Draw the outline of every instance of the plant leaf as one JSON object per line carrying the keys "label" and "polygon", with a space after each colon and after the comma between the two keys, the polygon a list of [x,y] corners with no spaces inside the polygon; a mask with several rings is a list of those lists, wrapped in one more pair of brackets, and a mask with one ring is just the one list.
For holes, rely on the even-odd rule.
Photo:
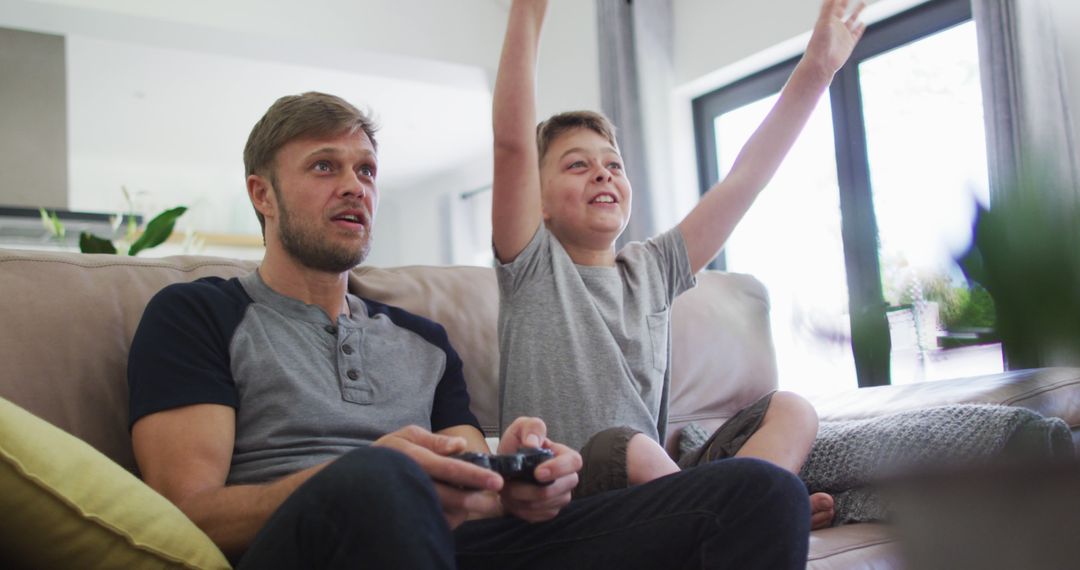
{"label": "plant leaf", "polygon": [[134,214],[127,214],[127,226],[125,232],[125,240],[131,241],[134,237],[137,232],[137,226],[135,216]]}
{"label": "plant leaf", "polygon": [[173,231],[176,221],[188,208],[181,206],[163,212],[150,221],[142,235],[133,243],[128,251],[128,255],[132,256],[136,255],[139,251],[157,246],[166,241]]}
{"label": "plant leaf", "polygon": [[55,238],[63,238],[65,234],[65,229],[63,224],[59,219],[55,211],[51,215],[43,208],[39,208],[39,210],[42,220],[43,225],[50,233]]}
{"label": "plant leaf", "polygon": [[55,211],[51,214],[51,222],[53,226],[54,235],[59,238],[63,238],[66,232],[65,228],[63,224],[59,219]]}
{"label": "plant leaf", "polygon": [[83,231],[80,235],[79,245],[81,253],[93,253],[116,254],[117,250],[111,241],[107,240]]}
{"label": "plant leaf", "polygon": [[[129,241],[129,242],[133,240],[138,228],[135,219],[135,210],[134,203],[128,190],[124,184],[121,188],[127,207],[127,224],[125,234],[125,240]],[[122,213],[120,216],[121,222],[125,216]]]}

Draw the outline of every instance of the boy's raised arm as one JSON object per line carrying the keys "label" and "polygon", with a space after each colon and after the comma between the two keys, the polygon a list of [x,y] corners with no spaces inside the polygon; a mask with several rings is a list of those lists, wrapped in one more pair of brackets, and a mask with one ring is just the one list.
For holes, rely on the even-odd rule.
{"label": "boy's raised arm", "polygon": [[511,8],[493,96],[494,164],[492,217],[493,227],[493,244],[499,261],[507,263],[515,259],[531,239],[542,220],[538,155],[536,140],[536,65],[540,32],[548,0],[514,0]]}
{"label": "boy's raised arm", "polygon": [[759,192],[768,184],[808,120],[820,97],[827,89],[835,73],[849,57],[866,27],[858,18],[865,5],[861,0],[849,17],[845,18],[849,0],[825,0],[805,54],[797,65],[773,108],[739,153],[729,174],[706,193],[698,204],[678,226],[685,240],[692,271],[696,273],[707,265],[718,253]]}

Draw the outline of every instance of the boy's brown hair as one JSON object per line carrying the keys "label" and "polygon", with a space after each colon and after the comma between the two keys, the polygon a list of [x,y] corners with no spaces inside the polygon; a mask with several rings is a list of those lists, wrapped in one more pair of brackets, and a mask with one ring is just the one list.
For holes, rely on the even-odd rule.
{"label": "boy's brown hair", "polygon": [[572,130],[581,128],[593,131],[606,139],[614,147],[618,150],[618,146],[615,135],[616,128],[608,118],[600,113],[592,111],[571,111],[557,114],[537,125],[537,142],[539,154],[539,160],[542,162],[551,144],[561,135]]}
{"label": "boy's brown hair", "polygon": [[[331,136],[360,129],[367,135],[373,147],[378,149],[374,135],[378,127],[369,116],[341,98],[318,92],[307,92],[302,94],[281,97],[274,103],[252,129],[244,149],[245,176],[258,174],[268,176],[275,192],[279,194],[274,168],[274,160],[281,147],[297,138]],[[265,235],[265,220],[263,215],[255,211]]]}

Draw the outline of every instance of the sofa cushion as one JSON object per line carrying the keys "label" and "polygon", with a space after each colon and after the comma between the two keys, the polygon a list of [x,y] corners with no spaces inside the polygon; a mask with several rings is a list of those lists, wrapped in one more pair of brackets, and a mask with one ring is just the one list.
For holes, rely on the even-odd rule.
{"label": "sofa cushion", "polygon": [[778,387],[778,376],[769,316],[770,304],[768,294],[763,284],[751,275],[713,271],[703,271],[697,275],[698,285],[677,298],[672,308],[672,379],[670,399],[669,426],[665,445],[671,454],[676,452],[679,430],[693,421],[710,433],[744,408]]}
{"label": "sofa cushion", "polygon": [[0,330],[0,358],[5,370],[0,376],[0,395],[88,443],[129,470],[136,470],[128,429],[127,355],[136,327],[150,298],[167,284],[212,276],[232,277],[245,274],[255,268],[255,263],[211,257],[191,256],[169,259],[155,259],[108,255],[0,250],[0,300],[4,322]]}
{"label": "sofa cushion", "polygon": [[0,550],[8,563],[18,567],[65,568],[230,568],[219,549],[182,512],[123,468],[83,442],[0,397],[0,513]]}

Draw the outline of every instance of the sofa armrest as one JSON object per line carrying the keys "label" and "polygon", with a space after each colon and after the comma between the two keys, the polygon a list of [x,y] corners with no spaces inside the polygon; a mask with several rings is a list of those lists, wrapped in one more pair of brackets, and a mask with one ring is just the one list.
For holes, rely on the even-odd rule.
{"label": "sofa armrest", "polygon": [[937,405],[968,403],[986,403],[1025,407],[1046,416],[1059,417],[1068,424],[1073,433],[1074,443],[1080,443],[1080,368],[1061,367],[1019,370],[991,375],[908,384],[857,389],[812,399],[822,421],[862,419]]}

